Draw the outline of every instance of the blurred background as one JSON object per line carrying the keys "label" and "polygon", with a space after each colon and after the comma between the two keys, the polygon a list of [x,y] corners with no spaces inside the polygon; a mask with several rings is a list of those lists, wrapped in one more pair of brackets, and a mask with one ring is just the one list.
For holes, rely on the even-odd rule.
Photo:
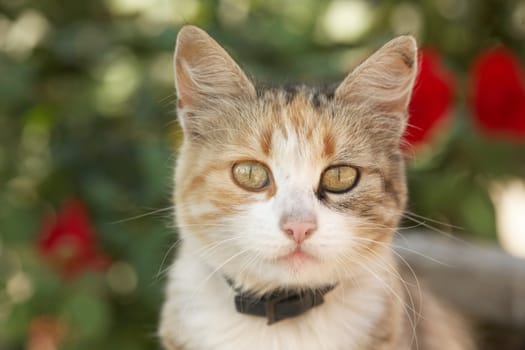
{"label": "blurred background", "polygon": [[[185,22],[202,26],[233,55],[256,80],[277,82],[335,82],[378,47],[396,35],[411,33],[422,45],[420,74],[410,107],[410,125],[405,136],[411,198],[404,225],[430,229],[442,234],[452,233],[465,240],[482,240],[502,245],[511,255],[525,256],[525,0],[424,0],[420,1],[312,0],[107,0],[76,1],[52,0],[0,0],[0,350],[111,349],[159,349],[155,333],[166,268],[172,259],[176,235],[171,216],[172,167],[180,134],[176,120],[171,59],[177,31]],[[498,349],[524,349],[523,328],[497,325],[486,326],[488,334],[499,334]]]}

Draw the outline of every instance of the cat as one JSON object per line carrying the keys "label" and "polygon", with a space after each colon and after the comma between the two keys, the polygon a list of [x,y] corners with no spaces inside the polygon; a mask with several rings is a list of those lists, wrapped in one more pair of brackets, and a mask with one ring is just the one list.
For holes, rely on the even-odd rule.
{"label": "cat", "polygon": [[407,192],[404,171],[404,159],[400,147],[407,120],[407,108],[418,69],[416,41],[410,36],[398,37],[387,43],[350,73],[335,89],[326,91],[306,86],[280,88],[256,86],[219,44],[201,29],[187,24],[178,33],[174,61],[178,116],[184,135],[176,166],[174,199],[180,246],[175,262],[170,269],[165,302],[162,308],[159,335],[166,350],[302,349],[353,350],[469,350],[474,348],[464,324],[418,285],[417,279],[399,268],[390,244],[405,207]]}

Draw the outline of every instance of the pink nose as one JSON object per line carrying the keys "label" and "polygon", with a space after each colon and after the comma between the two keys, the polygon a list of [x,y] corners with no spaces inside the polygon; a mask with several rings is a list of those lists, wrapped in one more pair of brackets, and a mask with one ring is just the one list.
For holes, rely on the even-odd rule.
{"label": "pink nose", "polygon": [[283,232],[297,243],[301,243],[311,235],[317,228],[316,222],[310,222],[293,221],[289,222],[286,222],[280,225]]}

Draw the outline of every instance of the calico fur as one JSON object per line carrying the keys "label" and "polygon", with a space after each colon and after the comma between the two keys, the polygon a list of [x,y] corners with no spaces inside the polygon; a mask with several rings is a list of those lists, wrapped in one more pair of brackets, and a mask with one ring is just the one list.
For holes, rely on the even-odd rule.
{"label": "calico fur", "polygon": [[[400,144],[407,117],[407,108],[417,71],[417,51],[414,39],[406,36],[393,39],[354,70],[333,91],[304,86],[273,88],[255,86],[224,50],[201,29],[186,25],[179,33],[174,60],[179,118],[185,136],[177,161],[175,181],[176,217],[181,243],[177,257],[170,270],[165,302],[162,311],[159,334],[165,348],[171,350],[271,349],[384,350],[421,349],[473,350],[463,323],[425,291],[414,276],[400,269],[390,245],[406,203],[407,192]],[[325,296],[325,303],[297,317],[268,326],[264,318],[237,313],[233,304],[234,290],[224,277],[234,279],[235,287],[261,294],[277,289],[305,289],[337,284],[336,288]],[[360,171],[359,182],[351,191],[336,194],[323,191],[320,185],[321,174],[329,165],[351,165]],[[261,191],[246,191],[232,180],[232,166],[241,161],[257,161],[269,170],[270,184]],[[283,233],[282,221],[314,221],[316,229],[299,246],[308,254],[287,258],[298,245]]]}

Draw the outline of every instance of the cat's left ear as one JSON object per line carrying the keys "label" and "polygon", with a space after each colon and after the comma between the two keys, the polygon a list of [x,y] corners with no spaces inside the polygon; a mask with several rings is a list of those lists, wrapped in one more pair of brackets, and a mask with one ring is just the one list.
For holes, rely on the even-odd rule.
{"label": "cat's left ear", "polygon": [[222,47],[203,30],[191,25],[186,25],[179,31],[174,58],[175,81],[179,104],[190,109],[199,109],[217,100],[230,97],[255,96],[255,90],[254,86],[241,69]]}
{"label": "cat's left ear", "polygon": [[400,36],[390,41],[372,55],[347,76],[334,92],[337,100],[353,103],[361,103],[372,104],[374,108],[386,113],[400,115],[406,118],[406,112],[410,99],[417,72],[417,47],[415,39],[410,36]]}

